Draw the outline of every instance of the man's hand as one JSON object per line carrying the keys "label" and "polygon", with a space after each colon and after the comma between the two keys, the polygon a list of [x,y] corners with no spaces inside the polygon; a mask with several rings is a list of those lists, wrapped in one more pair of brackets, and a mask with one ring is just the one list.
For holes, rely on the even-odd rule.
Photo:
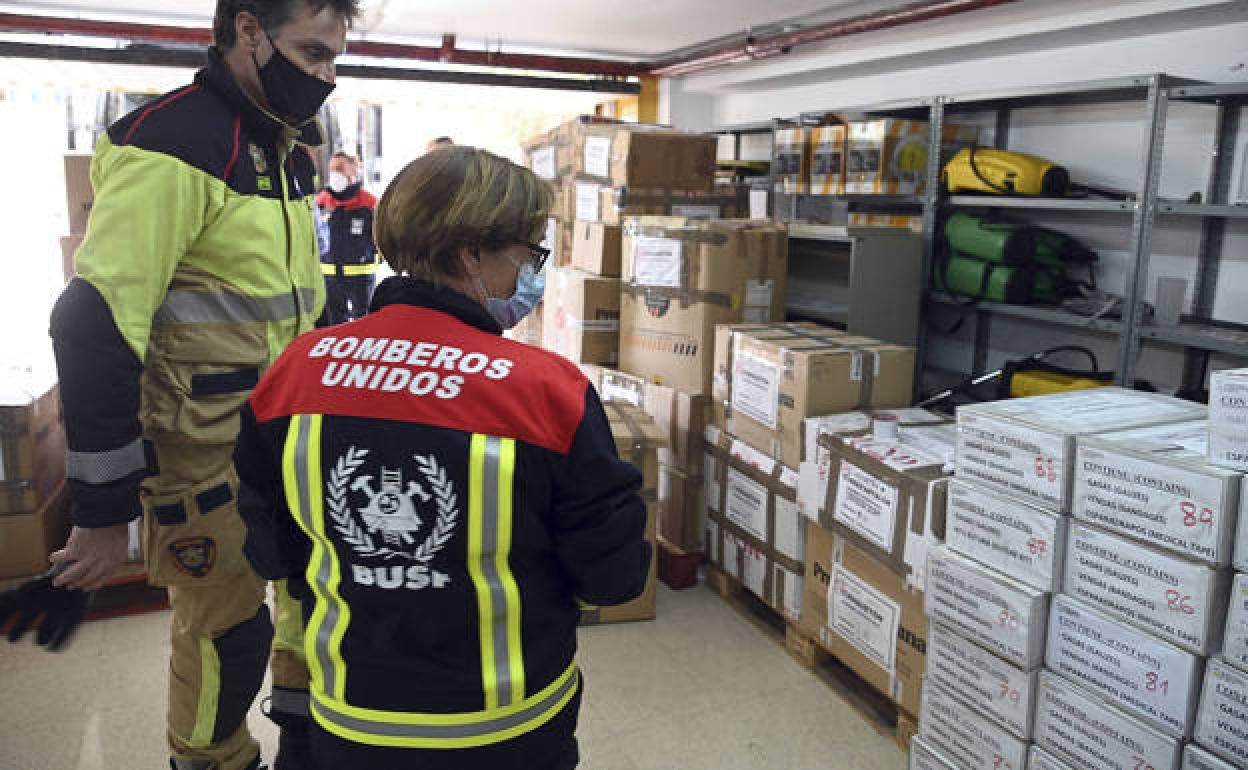
{"label": "man's hand", "polygon": [[55,579],[54,586],[71,588],[86,591],[94,591],[102,589],[126,560],[129,540],[128,525],[122,524],[108,527],[94,528],[74,527],[64,548],[52,554],[50,560],[53,564],[70,563]]}

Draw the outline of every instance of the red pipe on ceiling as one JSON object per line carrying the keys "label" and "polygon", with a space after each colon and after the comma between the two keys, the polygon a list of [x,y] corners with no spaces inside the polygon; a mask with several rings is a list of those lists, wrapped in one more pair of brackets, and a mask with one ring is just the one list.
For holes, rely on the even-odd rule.
{"label": "red pipe on ceiling", "polygon": [[823,42],[831,39],[918,23],[1011,3],[1018,0],[938,0],[934,2],[918,2],[894,9],[841,20],[759,39],[749,38],[743,43],[698,52],[652,65],[650,73],[662,77],[680,77],[727,65],[768,58],[788,53],[797,46]]}

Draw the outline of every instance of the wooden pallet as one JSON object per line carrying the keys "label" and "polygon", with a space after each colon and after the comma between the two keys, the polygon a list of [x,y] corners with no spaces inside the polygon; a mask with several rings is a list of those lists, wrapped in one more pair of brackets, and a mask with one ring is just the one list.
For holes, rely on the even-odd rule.
{"label": "wooden pallet", "polygon": [[917,719],[908,714],[886,695],[879,692],[819,644],[818,640],[805,633],[799,626],[756,596],[735,579],[709,564],[706,570],[706,585],[734,609],[784,648],[796,662],[837,693],[857,711],[882,735],[892,738],[902,751],[909,753],[910,741],[917,732]]}

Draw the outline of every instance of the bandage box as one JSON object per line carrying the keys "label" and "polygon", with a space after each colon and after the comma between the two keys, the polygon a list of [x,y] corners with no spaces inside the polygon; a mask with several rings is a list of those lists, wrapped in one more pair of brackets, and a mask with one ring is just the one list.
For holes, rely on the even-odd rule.
{"label": "bandage box", "polygon": [[938,623],[933,623],[929,631],[926,681],[938,685],[961,701],[985,714],[1024,741],[1030,740],[1038,672],[1024,670],[967,641]]}
{"label": "bandage box", "polygon": [[955,479],[949,483],[945,533],[945,541],[949,548],[1041,591],[1054,592],[1060,588],[1068,520],[1014,498],[989,491],[982,487]]}
{"label": "bandage box", "polygon": [[943,755],[938,750],[927,743],[921,738],[916,736],[910,743],[910,757],[908,770],[960,770],[957,764]]}
{"label": "bandage box", "polygon": [[1210,461],[1217,465],[1248,472],[1248,369],[1218,370],[1210,374],[1209,427],[1210,427],[1208,454]]}
{"label": "bandage box", "polygon": [[1228,570],[1216,570],[1204,564],[1185,560],[1096,529],[1086,524],[1076,523],[1071,526],[1063,590],[1111,615],[1154,634],[1196,654],[1209,655],[1219,650],[1224,629],[1231,574]]}
{"label": "bandage box", "polygon": [[845,156],[847,132],[847,125],[843,123],[832,125],[819,126],[810,130],[811,160],[810,183],[810,192],[815,195],[842,195],[845,191]]}
{"label": "bandage box", "polygon": [[1033,745],[1029,753],[1028,770],[1075,770],[1071,766],[1060,760],[1037,746]]}
{"label": "bandage box", "polygon": [[[929,127],[927,122],[895,119],[878,119],[852,122],[848,125],[845,192],[851,194],[888,194],[919,195],[925,191],[929,151]],[[942,138],[942,157],[951,157],[961,147],[974,145],[978,136],[978,127],[950,124],[945,126]]]}
{"label": "bandage box", "polygon": [[939,685],[929,681],[924,688],[920,718],[920,738],[939,750],[959,767],[989,770],[1002,767],[1026,768],[1028,744],[997,724],[977,709],[972,708]]}
{"label": "bandage box", "polygon": [[1207,455],[1209,423],[1203,420],[1152,427],[1077,439],[1073,516],[1189,558],[1221,566],[1231,562],[1236,523],[1241,503],[1242,473],[1210,465]]}
{"label": "bandage box", "polygon": [[1048,668],[1085,687],[1166,733],[1179,737],[1190,737],[1201,685],[1203,660],[1196,656],[1111,618],[1063,594],[1054,598],[1046,659]]}
{"label": "bandage box", "polygon": [[1119,388],[1096,389],[964,406],[958,412],[957,477],[1029,501],[1052,512],[1067,513],[1071,511],[1076,437],[1203,418],[1205,407],[1168,397]]}
{"label": "bandage box", "polygon": [[54,371],[21,372],[10,369],[0,382],[0,515],[29,513],[50,500],[66,476],[66,436],[61,414],[59,389]]}
{"label": "bandage box", "polygon": [[572,250],[572,266],[591,274],[618,278],[620,274],[620,251],[622,236],[620,228],[597,223],[577,221],[574,226]]}
{"label": "bandage box", "polygon": [[618,279],[597,276],[570,268],[552,268],[548,270],[543,323],[543,347],[559,353],[573,362],[612,366],[618,363],[620,302]]}
{"label": "bandage box", "polygon": [[778,562],[752,538],[741,537],[736,530],[723,527],[723,520],[709,515],[705,521],[706,531],[705,553],[709,563],[743,585],[746,589],[794,623],[801,617],[804,597],[804,574],[791,568],[793,564]]}
{"label": "bandage box", "polygon": [[808,521],[806,541],[805,597],[801,622],[803,632],[861,677],[874,689],[889,697],[908,714],[919,714],[926,661],[928,625],[923,609],[923,594],[913,589],[902,576],[830,531]]}
{"label": "bandage box", "polygon": [[1195,736],[1197,742],[1214,754],[1238,767],[1248,766],[1248,673],[1236,669],[1219,660],[1214,659],[1209,662],[1200,705]]}
{"label": "bandage box", "polygon": [[929,616],[1025,670],[1033,670],[1042,663],[1048,622],[1049,595],[987,568],[944,547],[938,547],[931,552],[928,563],[926,609]]}
{"label": "bandage box", "polygon": [[66,198],[69,233],[74,236],[86,233],[90,212],[93,205],[94,193],[90,173],[93,155],[71,153],[64,156],[64,167]]}
{"label": "bandage box", "polygon": [[1237,766],[1218,757],[1195,744],[1189,744],[1185,750],[1183,759],[1182,770],[1240,770]]}
{"label": "bandage box", "polygon": [[0,516],[0,578],[24,577],[42,573],[49,569],[48,555],[65,544],[71,527],[69,494],[66,483],[62,481],[48,498],[38,507],[27,513],[19,513]]}
{"label": "bandage box", "polygon": [[776,193],[784,194],[803,194],[810,192],[810,164],[811,154],[810,137],[811,129],[807,127],[779,128],[774,133],[774,146],[772,174]]}
{"label": "bandage box", "polygon": [[740,220],[715,220],[673,217],[645,217],[628,220],[624,227],[621,311],[621,369],[655,382],[700,395],[711,393],[715,326],[722,323],[765,322],[782,317],[787,266],[787,231],[775,223]]}
{"label": "bandage box", "polygon": [[1248,672],[1248,575],[1239,572],[1234,579],[1230,595],[1227,622],[1223,645],[1223,656],[1228,662]]}
{"label": "bandage box", "polygon": [[1158,770],[1178,770],[1183,741],[1166,734],[1129,715],[1115,705],[1047,670],[1040,674],[1040,687],[1035,716],[1035,741],[1038,746],[1071,766],[1072,770],[1139,770],[1148,766]]}

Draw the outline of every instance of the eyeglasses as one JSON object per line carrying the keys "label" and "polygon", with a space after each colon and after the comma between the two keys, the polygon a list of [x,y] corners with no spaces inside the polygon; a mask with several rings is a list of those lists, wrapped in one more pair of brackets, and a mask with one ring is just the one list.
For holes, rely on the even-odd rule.
{"label": "eyeglasses", "polygon": [[535,273],[540,273],[551,253],[551,249],[519,238],[518,242],[526,246],[530,250],[531,263]]}

